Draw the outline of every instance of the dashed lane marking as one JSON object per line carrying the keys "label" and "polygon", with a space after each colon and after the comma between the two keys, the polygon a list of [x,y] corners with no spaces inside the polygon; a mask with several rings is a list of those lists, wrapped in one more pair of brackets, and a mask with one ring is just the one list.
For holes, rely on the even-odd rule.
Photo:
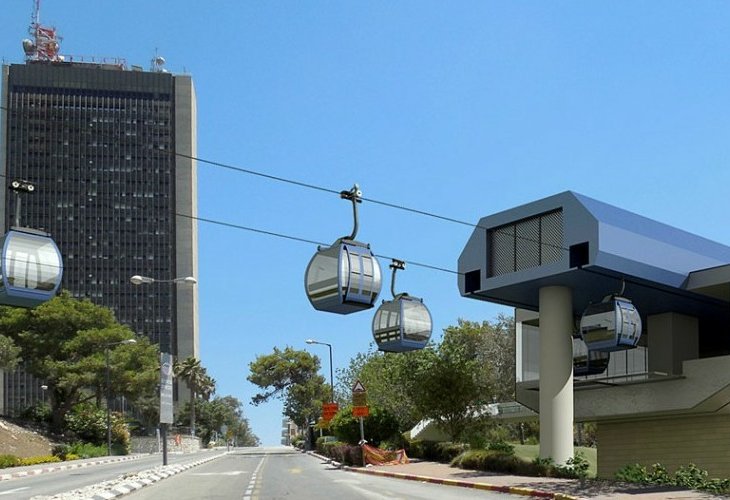
{"label": "dashed lane marking", "polygon": [[256,489],[258,474],[264,462],[266,457],[263,457],[258,464],[255,469],[251,477],[251,479],[245,491],[243,496],[243,500],[252,500],[252,496],[255,489]]}

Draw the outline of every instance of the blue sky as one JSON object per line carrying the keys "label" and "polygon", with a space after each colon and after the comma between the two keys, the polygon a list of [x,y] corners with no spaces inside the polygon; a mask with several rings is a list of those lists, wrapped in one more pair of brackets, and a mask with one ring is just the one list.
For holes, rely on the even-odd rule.
{"label": "blue sky", "polygon": [[[56,26],[64,38],[60,52],[75,56],[120,57],[147,68],[156,51],[166,58],[169,71],[192,73],[198,97],[198,156],[335,190],[359,184],[366,197],[476,223],[480,217],[570,189],[729,245],[727,226],[730,146],[730,4],[718,0],[585,2],[581,1],[308,1],[248,2],[43,0],[41,22]],[[273,403],[256,408],[247,403],[256,390],[246,380],[249,362],[276,346],[309,349],[323,359],[322,375],[329,376],[326,346],[306,346],[306,337],[333,344],[335,369],[371,347],[371,312],[342,316],[313,311],[303,291],[303,274],[315,246],[200,222],[199,257],[200,329],[202,360],[217,381],[220,395],[231,394],[246,402],[246,415],[264,444],[279,443],[281,404]],[[327,243],[351,232],[351,206],[335,195],[199,164],[199,216]],[[471,232],[471,228],[365,202],[361,205],[359,240],[370,242],[375,253],[455,270],[457,258]],[[454,274],[410,266],[398,276],[397,289],[423,298],[434,318],[434,338],[460,318],[482,321],[508,309],[459,297]],[[0,55],[7,63],[22,61],[21,39],[27,36],[32,0],[3,1]],[[388,279],[382,296],[389,298]]]}

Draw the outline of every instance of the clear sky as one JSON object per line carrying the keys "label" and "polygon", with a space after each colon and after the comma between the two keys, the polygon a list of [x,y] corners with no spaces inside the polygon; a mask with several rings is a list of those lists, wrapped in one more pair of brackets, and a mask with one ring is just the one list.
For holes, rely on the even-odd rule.
{"label": "clear sky", "polygon": [[[728,218],[730,203],[730,3],[717,0],[587,2],[583,1],[254,1],[42,0],[41,22],[56,26],[64,38],[60,53],[77,56],[118,57],[146,68],[156,52],[165,57],[169,71],[193,75],[198,101],[198,149],[199,157],[339,191],[358,183],[366,197],[474,223],[481,217],[569,189],[729,245]],[[329,376],[327,347],[305,345],[307,337],[334,344],[334,368],[343,368],[356,353],[370,350],[372,310],[342,317],[313,310],[305,297],[303,278],[313,245],[200,222],[199,273],[201,358],[218,384],[219,395],[232,394],[246,403],[246,415],[264,444],[279,444],[282,405],[273,403],[256,408],[248,403],[255,390],[246,380],[249,362],[276,346],[309,349],[323,359],[322,375]],[[331,242],[353,229],[350,204],[333,195],[199,163],[199,216],[316,241]],[[370,242],[375,253],[453,270],[472,228],[366,202],[361,205],[359,240]],[[482,321],[508,309],[459,297],[455,274],[411,266],[398,275],[397,290],[423,297],[434,318],[434,338],[460,318]],[[7,62],[22,62],[21,39],[27,36],[32,0],[4,0],[1,11],[0,56]],[[389,277],[384,284],[384,298],[389,298]]]}

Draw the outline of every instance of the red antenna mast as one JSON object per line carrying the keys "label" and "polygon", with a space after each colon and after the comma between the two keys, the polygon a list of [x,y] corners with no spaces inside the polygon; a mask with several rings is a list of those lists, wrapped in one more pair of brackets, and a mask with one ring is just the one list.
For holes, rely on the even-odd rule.
{"label": "red antenna mast", "polygon": [[59,54],[61,38],[57,34],[55,27],[42,26],[40,23],[40,0],[33,0],[33,9],[29,31],[32,39],[24,39],[22,43],[26,58],[26,61],[59,61],[63,60]]}

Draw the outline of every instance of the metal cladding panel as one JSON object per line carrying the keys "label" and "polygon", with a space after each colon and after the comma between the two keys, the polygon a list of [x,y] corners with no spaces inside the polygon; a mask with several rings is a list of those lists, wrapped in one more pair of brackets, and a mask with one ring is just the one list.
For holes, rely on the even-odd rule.
{"label": "metal cladding panel", "polygon": [[[597,234],[597,221],[585,210],[572,193],[567,192],[482,218],[459,258],[459,288],[462,295],[471,296],[465,289],[465,274],[480,269],[480,284],[478,292],[555,276],[569,270],[569,245],[590,241],[591,252],[596,248]],[[515,262],[511,264],[504,259],[510,256],[509,243],[512,242]],[[510,240],[512,228],[515,234]]]}
{"label": "metal cladding panel", "polygon": [[[573,192],[566,192],[482,218],[460,256],[458,264],[460,293],[465,296],[534,310],[538,308],[537,291],[540,286],[567,285],[576,290],[574,304],[578,309],[584,302],[577,291],[594,301],[609,293],[619,291],[622,278],[638,287],[650,287],[642,292],[650,302],[652,296],[674,294],[673,301],[685,301],[684,284],[692,271],[730,263],[730,247],[718,243]],[[548,243],[542,236],[534,241],[534,228],[527,222],[539,217],[547,217],[554,213],[562,213],[562,233],[553,232]],[[587,248],[587,256],[580,266],[570,267],[571,247]],[[510,233],[505,228],[514,228],[515,234],[512,238],[515,264],[510,271],[509,254]],[[543,251],[549,249],[555,252],[548,258],[541,258],[540,265],[534,265],[537,247]],[[696,306],[686,305],[688,310]],[[501,234],[495,236],[497,228]]]}

